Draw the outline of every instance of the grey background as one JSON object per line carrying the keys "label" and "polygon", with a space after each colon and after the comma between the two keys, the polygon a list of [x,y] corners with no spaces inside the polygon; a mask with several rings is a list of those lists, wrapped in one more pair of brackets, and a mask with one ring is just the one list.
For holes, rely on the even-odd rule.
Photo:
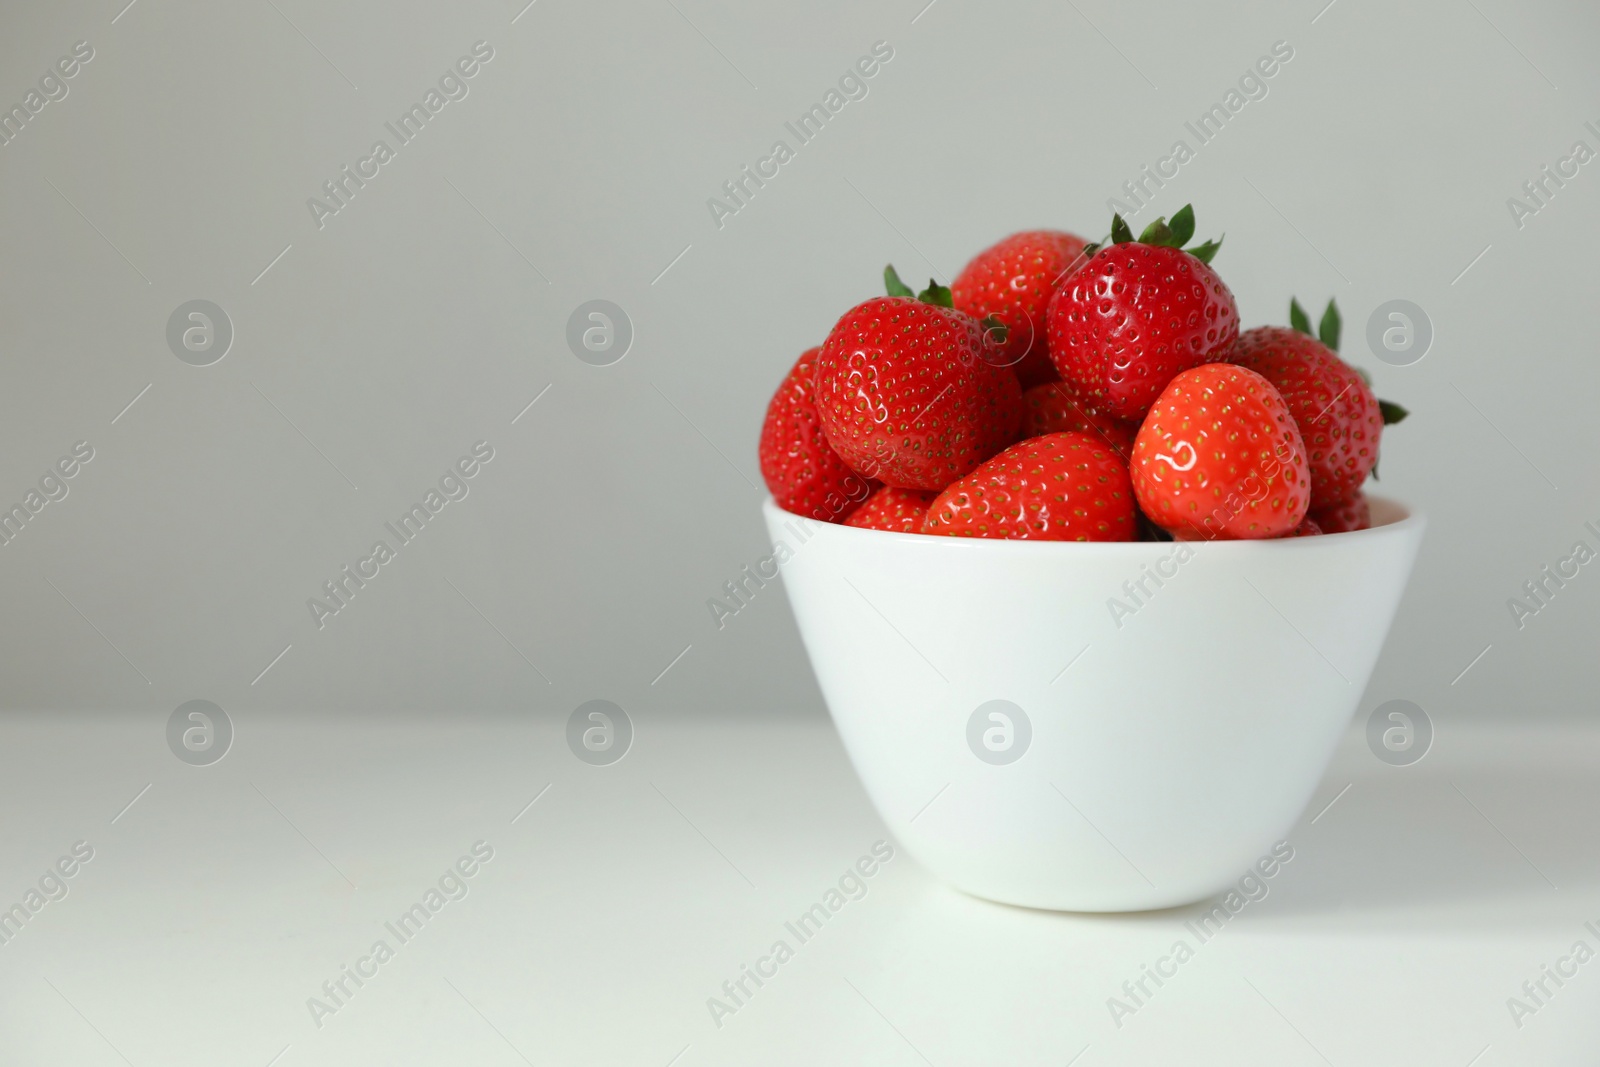
{"label": "grey background", "polygon": [[[1291,293],[1316,308],[1335,295],[1346,313],[1346,350],[1414,414],[1385,448],[1383,489],[1427,510],[1433,527],[1366,704],[1403,696],[1439,718],[1579,713],[1596,683],[1591,566],[1519,632],[1505,602],[1598,520],[1592,250],[1600,167],[1592,163],[1519,231],[1505,201],[1568,149],[1600,115],[1596,9],[1575,3],[1425,2],[975,4],[965,0],[787,5],[682,0],[419,3],[113,1],[6,7],[0,42],[0,102],[13,103],[80,38],[96,56],[1,154],[0,499],[9,506],[81,438],[96,457],[0,556],[5,705],[168,711],[189,698],[213,699],[239,718],[296,707],[433,713],[498,708],[563,715],[592,696],[616,700],[637,716],[705,711],[814,712],[821,704],[779,588],[769,589],[718,632],[704,602],[763,553],[755,443],[766,402],[783,372],[894,261],[908,278],[950,277],[974,251],[1008,232],[1045,224],[1098,237],[1120,184],[1157,159],[1279,39],[1296,55],[1138,218],[1196,203],[1200,236],[1228,235],[1216,263],[1249,324],[1284,321]],[[497,451],[469,490],[319,632],[305,604],[480,439]],[[496,52],[469,87],[320,231],[305,205],[482,38]],[[705,202],[776,139],[880,39],[895,57],[798,157],[719,230]],[[1367,314],[1395,297],[1424,306],[1437,333],[1429,356],[1412,367],[1385,367],[1361,349]],[[580,363],[564,342],[568,314],[590,299],[615,300],[633,319],[632,352],[609,368]],[[189,367],[166,348],[167,316],[190,299],[215,300],[234,321],[233,350],[215,366]]]}

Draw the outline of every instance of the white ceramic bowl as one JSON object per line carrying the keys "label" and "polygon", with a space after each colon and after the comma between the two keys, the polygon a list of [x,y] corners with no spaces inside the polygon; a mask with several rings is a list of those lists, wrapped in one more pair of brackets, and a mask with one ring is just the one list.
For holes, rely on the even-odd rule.
{"label": "white ceramic bowl", "polygon": [[1252,542],[1086,544],[971,539],[888,533],[808,521],[765,502],[765,516],[792,606],[824,697],[861,781],[889,829],[928,870],[967,893],[1007,903],[1059,910],[1116,911],[1161,908],[1203,899],[1235,881],[1285,835],[1305,808],[1361,698],[1409,576],[1425,521],[1394,502],[1372,498],[1374,529],[1346,534]]}

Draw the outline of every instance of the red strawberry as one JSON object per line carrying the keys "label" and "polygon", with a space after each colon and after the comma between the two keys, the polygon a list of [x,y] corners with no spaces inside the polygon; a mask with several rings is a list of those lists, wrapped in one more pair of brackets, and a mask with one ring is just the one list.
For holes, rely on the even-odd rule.
{"label": "red strawberry", "polygon": [[760,438],[759,457],[761,473],[779,508],[824,521],[839,522],[871,494],[871,484],[848,467],[826,442],[818,415],[814,392],[814,369],[820,348],[812,348],[803,353],[770,401]]}
{"label": "red strawberry", "polygon": [[1311,518],[1307,517],[1294,529],[1281,537],[1288,538],[1322,535],[1323,531]]}
{"label": "red strawberry", "polygon": [[1308,451],[1312,509],[1330,508],[1355,496],[1377,462],[1384,424],[1405,417],[1403,409],[1379,401],[1360,373],[1337,355],[1340,321],[1336,306],[1331,300],[1320,324],[1321,340],[1311,336],[1309,320],[1296,301],[1291,301],[1292,327],[1262,326],[1242,333],[1229,361],[1261,373],[1280,391],[1294,416]]}
{"label": "red strawberry", "polygon": [[884,487],[879,489],[845,521],[845,525],[861,528],[911,533],[920,532],[928,508],[938,494],[934,492],[892,487]]}
{"label": "red strawberry", "polygon": [[1364,494],[1358,493],[1353,499],[1327,508],[1320,508],[1312,511],[1307,515],[1327,534],[1363,530],[1371,527],[1370,505]]}
{"label": "red strawberry", "polygon": [[[950,306],[950,290],[935,284],[917,298],[894,296],[869,299],[840,318],[821,349],[816,372],[817,406],[828,442],[848,465],[891,486],[939,491],[1014,440],[1021,413],[1020,389],[1013,371],[984,361],[987,332],[977,321]],[[885,272],[892,291],[906,291],[890,269]]]}
{"label": "red strawberry", "polygon": [[1074,395],[1066,383],[1057,381],[1027,389],[1023,395],[1023,417],[1021,435],[1024,439],[1056,432],[1087,432],[1097,435],[1111,448],[1125,459],[1129,456],[1138,428],[1137,424],[1107,416],[1093,404]]}
{"label": "red strawberry", "polygon": [[1253,371],[1229,364],[1210,364],[1179,373],[1157,399],[1141,427],[1133,449],[1131,476],[1140,507],[1158,524],[1180,537],[1238,539],[1275,537],[1293,531],[1306,516],[1309,494],[1305,448],[1298,428],[1284,400],[1267,380]]}
{"label": "red strawberry", "polygon": [[1219,244],[1211,241],[1188,252],[1181,249],[1195,229],[1192,209],[1186,205],[1169,223],[1159,218],[1136,241],[1120,216],[1113,217],[1112,244],[1094,250],[1091,259],[1067,278],[1051,299],[1048,315],[1048,351],[1063,379],[1110,415],[1138,421],[1174,376],[1186,369],[1223,359],[1238,335],[1238,314],[1233,295],[1208,264]]}
{"label": "red strawberry", "polygon": [[1048,301],[1068,273],[1082,262],[1086,241],[1072,234],[1050,229],[1013,234],[975,256],[955,279],[951,288],[955,307],[981,321],[992,316],[1005,328],[1005,340],[999,344],[994,361],[1014,368],[1024,389],[1058,377],[1049,357],[1046,336]]}
{"label": "red strawberry", "polygon": [[1126,464],[1098,438],[1089,434],[1068,432],[1035,437],[1012,446],[944,490],[929,508],[922,533],[976,537],[1084,541],[1131,541],[1137,536],[1136,509]]}

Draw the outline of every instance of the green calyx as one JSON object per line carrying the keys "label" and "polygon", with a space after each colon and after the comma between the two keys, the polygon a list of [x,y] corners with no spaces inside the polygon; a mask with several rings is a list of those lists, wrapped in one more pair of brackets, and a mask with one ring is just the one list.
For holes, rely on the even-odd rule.
{"label": "green calyx", "polygon": [[1004,344],[1008,336],[1008,327],[993,313],[980,320],[980,326],[989,337],[997,344]]}
{"label": "green calyx", "polygon": [[[1108,241],[1114,245],[1133,242],[1180,249],[1209,265],[1221,245],[1222,239],[1211,240],[1190,248],[1184,247],[1194,235],[1195,219],[1192,205],[1185,205],[1169,219],[1162,217],[1151,223],[1136,239],[1125,220],[1118,214],[1114,214]],[[1088,245],[1084,253],[1091,256],[1102,247],[1103,243]]]}
{"label": "green calyx", "polygon": [[[1342,321],[1334,300],[1330,300],[1315,333],[1311,329],[1309,317],[1296,298],[1291,298],[1289,317],[1291,326],[1294,330],[1316,338],[1328,348],[1337,353],[1341,336]],[[1393,425],[1402,421],[1409,415],[1409,411],[1397,403],[1380,399],[1378,403],[1384,426]],[[1370,389],[1373,384],[1371,376],[1364,368],[1353,368]],[[1376,478],[1376,464],[1372,472]]]}
{"label": "green calyx", "polygon": [[[917,294],[902,281],[891,264],[885,267],[883,276],[887,295],[894,297],[913,297],[921,302],[953,309],[953,296],[949,287],[941,285],[934,279],[930,279],[928,288]],[[1004,327],[995,322],[1002,332]],[[1003,341],[1003,333],[999,339]]]}
{"label": "green calyx", "polygon": [[1334,299],[1330,300],[1315,333],[1311,329],[1309,317],[1295,298],[1291,298],[1290,313],[1290,325],[1297,331],[1317,338],[1324,345],[1336,353],[1339,349],[1342,321]]}
{"label": "green calyx", "polygon": [[1313,335],[1307,314],[1296,298],[1292,297],[1290,308],[1290,324],[1293,329],[1304,334]]}

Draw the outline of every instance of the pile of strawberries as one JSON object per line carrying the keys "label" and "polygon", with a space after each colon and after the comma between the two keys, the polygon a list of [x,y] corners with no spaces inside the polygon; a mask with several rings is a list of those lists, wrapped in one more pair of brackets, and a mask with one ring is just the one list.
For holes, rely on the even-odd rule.
{"label": "pile of strawberries", "polygon": [[1133,236],[1124,219],[1114,216],[1108,242],[1094,245],[1063,231],[1029,231],[1006,238],[973,258],[948,289],[935,283],[916,295],[887,267],[887,293],[846,311],[822,346],[803,353],[769,404],[760,442],[760,468],[777,504],[789,512],[858,527],[925,534],[1054,540],[1250,539],[1346,532],[1371,525],[1363,483],[1376,466],[1383,427],[1404,417],[1404,409],[1376,399],[1364,374],[1338,357],[1339,315],[1331,301],[1314,337],[1305,311],[1291,301],[1291,327],[1261,326],[1241,333],[1234,296],[1210,265],[1220,241],[1185,249],[1195,230],[1191,206]]}

